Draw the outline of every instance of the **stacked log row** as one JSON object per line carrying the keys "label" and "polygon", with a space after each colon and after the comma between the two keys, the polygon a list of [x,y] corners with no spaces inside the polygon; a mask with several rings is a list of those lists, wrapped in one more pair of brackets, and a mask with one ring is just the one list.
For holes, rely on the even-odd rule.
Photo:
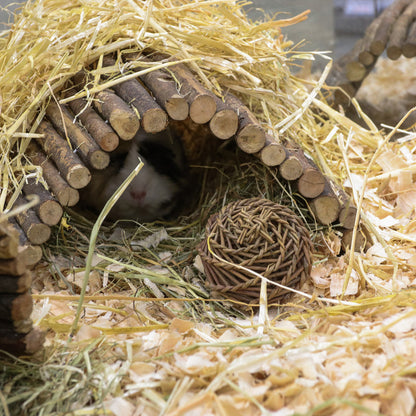
{"label": "stacked log row", "polygon": [[336,104],[346,104],[350,97],[354,96],[363,81],[373,68],[379,56],[385,51],[388,57],[392,60],[396,60],[402,55],[408,58],[416,57],[416,3],[411,0],[396,0],[379,15],[368,27],[363,38],[357,41],[352,50],[338,60],[334,65],[330,75],[327,80],[328,86],[341,87],[347,94],[347,96],[337,89],[334,94],[334,100]]}
{"label": "stacked log row", "polygon": [[[109,153],[119,146],[120,141],[130,140],[140,128],[150,134],[163,131],[169,123],[193,124],[201,127],[220,140],[234,139],[241,150],[256,156],[266,165],[276,170],[282,178],[292,183],[299,194],[306,199],[318,223],[325,225],[340,224],[347,229],[353,228],[356,209],[350,203],[344,191],[335,188],[330,179],[324,176],[310,157],[295,143],[267,134],[253,113],[235,96],[229,93],[219,97],[204,87],[186,66],[179,64],[171,65],[167,68],[148,71],[142,70],[166,61],[152,61],[156,56],[135,57],[135,70],[139,70],[138,77],[114,83],[112,89],[105,89],[92,98],[93,105],[79,94],[90,82],[87,72],[78,73],[62,96],[66,104],[50,103],[46,110],[46,118],[39,124],[38,132],[43,134],[43,138],[32,144],[30,151],[33,163],[41,166],[48,190],[37,184],[28,184],[24,190],[25,194],[35,193],[42,196],[41,200],[50,205],[74,206],[79,200],[78,190],[86,186],[91,178],[91,169],[105,169],[110,161]],[[30,215],[30,219],[19,220],[19,224],[23,229],[30,243],[41,244],[40,240],[33,237],[36,223],[39,235],[40,224],[47,226],[53,225],[62,213],[56,213],[53,220],[46,221],[39,205]],[[127,64],[108,56],[102,61],[107,70],[107,81],[113,71],[117,77],[121,70],[120,65]],[[45,228],[42,235],[48,234]]]}
{"label": "stacked log row", "polygon": [[6,221],[0,222],[0,317],[0,349],[11,352],[16,355],[29,354],[35,353],[42,347],[44,340],[44,334],[39,330],[34,328],[30,317],[33,306],[32,298],[30,294],[30,290],[32,278],[30,269],[29,269],[26,249],[19,242],[19,233],[13,225]]}

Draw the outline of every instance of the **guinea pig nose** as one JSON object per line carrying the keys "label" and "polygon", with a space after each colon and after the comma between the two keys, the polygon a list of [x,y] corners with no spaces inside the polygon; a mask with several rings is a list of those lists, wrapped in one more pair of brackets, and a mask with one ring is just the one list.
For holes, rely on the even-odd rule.
{"label": "guinea pig nose", "polygon": [[146,191],[141,191],[131,190],[130,193],[131,197],[135,200],[139,202],[143,201],[146,196]]}

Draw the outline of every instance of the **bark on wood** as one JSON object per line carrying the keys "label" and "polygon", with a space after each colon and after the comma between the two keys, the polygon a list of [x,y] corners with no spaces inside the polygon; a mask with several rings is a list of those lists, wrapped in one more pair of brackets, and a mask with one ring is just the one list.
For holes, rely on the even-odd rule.
{"label": "bark on wood", "polygon": [[315,198],[310,201],[310,207],[313,214],[315,215],[316,219],[320,224],[327,225],[334,223],[338,218],[341,207],[337,196],[334,192],[329,181],[326,181],[324,190],[319,196]]}
{"label": "bark on wood", "polygon": [[[140,121],[135,111],[121,98],[112,90],[106,89],[95,94],[93,103],[95,108],[111,126],[118,135],[121,140],[131,140],[136,134],[140,127]],[[90,81],[88,75],[85,71],[80,71],[73,76],[72,81],[78,90],[79,89],[85,88],[89,81]]]}
{"label": "bark on wood", "polygon": [[169,71],[173,73],[175,78],[180,82],[180,95],[186,97],[189,107],[189,116],[195,123],[200,124],[208,123],[216,112],[216,104],[215,95],[210,91],[204,87],[184,65],[179,64],[174,66],[169,67]]}
{"label": "bark on wood", "polygon": [[20,276],[4,275],[0,275],[0,294],[9,293],[7,294],[18,293],[22,293],[26,292],[30,289],[32,280],[32,276],[30,271],[27,271]]}
{"label": "bark on wood", "polygon": [[44,151],[55,163],[59,171],[64,177],[68,184],[74,188],[79,189],[85,187],[90,182],[91,178],[90,172],[81,161],[79,157],[74,153],[73,153],[65,139],[63,139],[53,127],[51,123],[43,119],[38,128],[37,133],[44,134],[44,138],[36,140],[42,147]]}
{"label": "bark on wood", "polygon": [[32,312],[33,307],[33,303],[31,295],[27,292],[21,294],[0,294],[0,315],[3,320],[11,321],[15,322],[24,320],[29,319]]}
{"label": "bark on wood", "polygon": [[258,152],[266,145],[266,133],[254,115],[238,98],[231,94],[227,94],[225,97],[225,104],[234,109],[238,113],[239,124],[236,136],[236,140],[238,147],[246,153],[253,154]]}
{"label": "bark on wood", "polygon": [[267,134],[266,135],[265,147],[263,147],[258,155],[261,161],[267,166],[279,166],[286,159],[287,155],[286,149],[282,144],[277,142],[275,138]]}
{"label": "bark on wood", "polygon": [[0,349],[7,351],[17,356],[24,354],[33,354],[39,351],[42,347],[45,340],[45,333],[35,328],[27,334],[19,334],[12,331],[5,330],[1,330],[0,326]]}
{"label": "bark on wood", "polygon": [[55,199],[45,188],[41,183],[36,183],[35,178],[30,178],[27,183],[23,186],[23,192],[27,195],[35,194],[39,196],[40,200],[40,203],[34,207],[34,210],[38,216],[41,221],[47,225],[51,226],[55,225],[59,223],[63,214],[63,210],[61,205]]}
{"label": "bark on wood", "polygon": [[416,21],[411,24],[407,36],[404,42],[402,47],[402,51],[403,55],[407,58],[412,58],[416,56]]}
{"label": "bark on wood", "polygon": [[11,259],[17,256],[18,252],[19,238],[19,233],[10,223],[6,222],[2,222],[0,225],[0,259]]}
{"label": "bark on wood", "polygon": [[230,138],[236,134],[239,125],[239,121],[238,117],[237,110],[228,106],[227,104],[217,97],[215,97],[217,111],[216,112],[210,121],[209,124],[211,131],[216,137],[222,140],[226,140]]}
{"label": "bark on wood", "polygon": [[[46,242],[50,237],[51,231],[49,226],[41,222],[34,210],[30,209],[17,215],[16,219],[18,223],[24,232],[30,242],[34,244],[42,244]],[[19,196],[16,200],[15,205],[20,206],[26,204],[27,202],[23,196]]]}
{"label": "bark on wood", "polygon": [[[189,105],[186,98],[179,93],[179,85],[171,75],[168,70],[161,70],[159,69],[140,76],[140,78],[146,87],[151,91],[157,102],[168,114],[172,120],[183,121],[189,116]],[[128,57],[129,60],[140,60],[146,62],[152,62],[142,56],[138,57],[136,53],[134,57]],[[137,69],[144,69],[147,67],[139,67]]]}
{"label": "bark on wood", "polygon": [[397,19],[394,23],[392,27],[391,33],[388,41],[387,48],[386,52],[388,57],[392,60],[396,60],[400,57],[402,53],[402,49],[408,32],[410,27],[416,16],[416,3],[414,2],[409,5]]}
{"label": "bark on wood", "polygon": [[89,166],[95,169],[101,170],[106,168],[110,161],[110,157],[107,152],[102,151],[95,140],[89,135],[87,131],[78,124],[74,123],[74,115],[64,106],[60,106],[54,102],[50,102],[46,110],[46,114],[51,121],[55,128],[64,138],[67,136],[83,161]]}
{"label": "bark on wood", "polygon": [[136,114],[125,101],[112,91],[108,90],[104,90],[96,94],[96,100],[93,102],[95,107],[110,124],[115,131],[122,140],[131,140],[137,133],[140,127],[140,121]]}
{"label": "bark on wood", "polygon": [[[127,103],[137,109],[140,116],[141,124],[144,130],[149,133],[157,133],[162,131],[167,127],[168,119],[166,112],[160,107],[142,84],[136,79],[130,79],[113,86],[113,88],[117,94]],[[110,66],[115,65],[115,61],[110,57],[104,57],[104,66]]]}
{"label": "bark on wood", "polygon": [[[68,102],[68,104],[72,111],[80,120],[89,133],[103,151],[110,152],[116,149],[119,143],[119,138],[110,125],[105,122],[102,118],[91,106],[84,98],[78,98]],[[73,96],[78,92],[73,88],[66,91],[66,96]]]}
{"label": "bark on wood", "polygon": [[386,47],[393,25],[402,12],[408,5],[412,0],[396,0],[393,4],[386,8],[383,12],[377,19],[379,24],[375,33],[373,41],[371,42],[370,49],[371,53],[377,56],[381,55]]}
{"label": "bark on wood", "polygon": [[28,150],[28,154],[33,163],[41,167],[43,177],[51,189],[54,195],[62,206],[73,206],[77,204],[79,200],[79,192],[68,184],[62,176],[54,164],[37,145],[33,142]]}

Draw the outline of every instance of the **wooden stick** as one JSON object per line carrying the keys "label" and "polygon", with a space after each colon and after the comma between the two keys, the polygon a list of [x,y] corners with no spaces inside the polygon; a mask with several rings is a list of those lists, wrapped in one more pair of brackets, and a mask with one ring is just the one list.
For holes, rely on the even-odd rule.
{"label": "wooden stick", "polygon": [[397,19],[392,26],[391,34],[390,35],[387,46],[387,56],[392,60],[397,60],[401,56],[404,43],[406,39],[406,36],[412,23],[415,19],[416,15],[416,2],[411,3]]}
{"label": "wooden stick", "polygon": [[[168,122],[168,118],[165,112],[156,102],[151,96],[143,85],[136,79],[131,79],[112,86],[113,88],[118,95],[127,103],[137,109],[140,116],[142,128],[149,133],[157,133],[163,131],[167,126]],[[115,61],[107,55],[104,59],[104,66],[111,66],[115,65]]]}
{"label": "wooden stick", "polygon": [[291,142],[286,141],[284,144],[287,152],[287,157],[285,161],[279,166],[279,172],[282,177],[288,181],[292,181],[300,178],[304,171],[304,165],[301,161],[302,158],[305,158],[304,154],[301,148],[297,145]]}
{"label": "wooden stick", "polygon": [[412,58],[416,56],[416,21],[411,24],[407,36],[404,42],[402,47],[402,51],[403,55],[407,58]]}
{"label": "wooden stick", "polygon": [[19,237],[18,231],[8,222],[2,222],[0,225],[0,259],[11,259],[17,256],[18,253]]}
{"label": "wooden stick", "polygon": [[237,112],[239,120],[239,126],[236,135],[236,140],[238,147],[246,153],[252,154],[257,153],[266,145],[266,133],[254,115],[238,98],[231,94],[227,94],[225,97],[225,104],[232,108]]}
{"label": "wooden stick", "polygon": [[303,167],[303,173],[297,181],[297,188],[299,193],[306,198],[314,198],[318,196],[323,192],[325,187],[325,182],[329,180],[324,176],[319,168],[309,156],[302,151],[298,153],[299,160]]}
{"label": "wooden stick", "polygon": [[8,260],[1,260],[0,263],[0,274],[5,275],[21,276],[26,270],[26,266],[25,262],[24,255],[23,253],[18,253],[18,254],[15,258]]}
{"label": "wooden stick", "polygon": [[44,135],[44,139],[37,139],[38,142],[42,147],[44,151],[49,157],[53,159],[59,171],[64,177],[68,184],[74,188],[79,189],[84,187],[91,181],[91,175],[88,169],[84,165],[76,154],[73,153],[68,144],[56,131],[49,121],[43,120],[38,127],[37,132]]}
{"label": "wooden stick", "polygon": [[59,223],[63,214],[63,210],[61,205],[55,199],[45,188],[41,183],[36,183],[35,178],[30,178],[27,183],[23,186],[23,190],[25,195],[29,195],[34,194],[38,195],[40,199],[40,204],[34,207],[34,209],[40,220],[47,225],[51,226],[55,225]]}
{"label": "wooden stick", "polygon": [[318,168],[309,167],[304,170],[302,175],[297,182],[297,188],[299,193],[306,198],[315,198],[319,196],[323,191],[325,187],[325,181],[327,180],[322,173]]}
{"label": "wooden stick", "polygon": [[0,349],[2,349],[10,352],[17,356],[24,354],[33,354],[39,351],[42,347],[45,340],[45,333],[35,328],[27,334],[19,334],[9,330],[2,330],[0,325]]}
{"label": "wooden stick", "polygon": [[[154,70],[146,74],[140,76],[140,78],[146,87],[151,91],[157,102],[168,114],[171,119],[181,121],[185,120],[189,114],[189,105],[186,98],[178,92],[180,87],[168,70],[167,71],[163,70]],[[153,62],[145,57],[135,54],[127,57],[129,61],[133,61]],[[147,67],[137,67],[137,69],[144,69]]]}
{"label": "wooden stick", "polygon": [[[364,228],[360,227],[357,231],[354,249],[355,252],[361,252],[362,250],[366,251],[372,244],[365,232]],[[343,229],[342,232],[341,244],[343,249],[346,250],[351,248],[352,243],[353,229]]]}
{"label": "wooden stick", "polygon": [[[51,230],[49,226],[41,222],[39,218],[36,214],[34,210],[30,209],[17,215],[16,219],[18,223],[24,232],[30,242],[34,244],[42,244],[46,242],[49,238],[51,234]],[[21,206],[27,203],[26,199],[22,196],[20,196],[16,199],[15,204],[17,206]]]}
{"label": "wooden stick", "polygon": [[43,177],[51,189],[54,195],[62,206],[73,206],[77,204],[79,200],[79,192],[68,184],[62,177],[55,165],[47,157],[35,142],[31,142],[28,150],[28,154],[33,163],[41,167],[42,171]]}
{"label": "wooden stick", "polygon": [[375,18],[370,25],[366,29],[364,37],[361,43],[361,48],[358,57],[359,62],[360,62],[367,67],[373,65],[377,58],[372,54],[370,50],[370,46],[373,40],[378,27],[379,22]]}
{"label": "wooden stick", "polygon": [[32,245],[28,240],[24,232],[20,227],[17,222],[15,218],[9,218],[8,220],[9,224],[15,228],[18,233],[19,238],[18,239],[19,246],[18,247],[18,255],[26,266],[29,269],[33,267],[41,260],[42,256],[42,248],[38,245]]}
{"label": "wooden stick", "polygon": [[64,137],[68,136],[71,142],[79,154],[82,160],[88,165],[95,169],[101,170],[106,168],[110,161],[110,157],[107,152],[102,151],[95,140],[80,125],[73,122],[74,117],[65,106],[61,106],[51,100],[46,110],[46,113],[48,117],[52,122],[57,131]]}
{"label": "wooden stick", "polygon": [[[68,102],[68,104],[72,111],[81,121],[90,134],[103,151],[110,152],[116,149],[119,143],[119,138],[110,125],[109,126],[84,98],[78,98]],[[66,96],[73,96],[77,94],[77,91],[73,88],[66,91]]]}
{"label": "wooden stick", "polygon": [[3,320],[14,321],[12,322],[21,321],[30,318],[32,311],[33,307],[33,303],[32,298],[28,292],[21,294],[0,294],[0,315]]}
{"label": "wooden stick", "polygon": [[140,127],[140,121],[138,117],[128,104],[112,91],[108,90],[104,90],[96,94],[96,100],[93,102],[95,107],[110,124],[115,131],[122,140],[131,140],[137,133]]}
{"label": "wooden stick", "polygon": [[189,116],[196,124],[204,124],[209,122],[216,112],[216,102],[215,95],[210,91],[204,87],[184,65],[180,64],[169,67],[169,71],[172,72],[175,77],[179,82],[181,86],[180,89],[180,95],[186,97],[189,107]]}
{"label": "wooden stick", "polygon": [[22,275],[17,277],[9,275],[0,275],[0,294],[22,293],[26,292],[30,289],[32,281],[32,277],[31,272],[27,271]]}
{"label": "wooden stick", "polygon": [[355,220],[357,212],[357,209],[350,200],[345,200],[343,197],[341,200],[341,207],[338,220],[339,224],[343,227],[347,229],[352,229],[354,228]]}
{"label": "wooden stick", "polygon": [[315,198],[310,201],[310,207],[313,214],[315,215],[316,219],[320,224],[327,225],[334,223],[338,218],[341,207],[338,199],[331,186],[330,181],[326,181],[324,190],[319,196]]}
{"label": "wooden stick", "polygon": [[265,147],[263,147],[258,155],[261,161],[267,166],[279,166],[285,160],[287,156],[287,152],[285,148],[282,144],[277,142],[275,138],[267,134],[266,135]]}
{"label": "wooden stick", "polygon": [[378,26],[375,32],[374,38],[370,46],[370,52],[377,56],[381,55],[385,48],[387,44],[391,31],[393,25],[404,9],[407,7],[411,0],[396,0],[395,2],[385,9],[381,15],[377,18],[378,22]]}
{"label": "wooden stick", "polygon": [[211,119],[209,123],[210,128],[212,133],[218,138],[222,140],[226,140],[230,138],[236,134],[239,124],[239,120],[238,115],[236,109],[231,108],[227,104],[217,97],[215,97],[217,111]]}

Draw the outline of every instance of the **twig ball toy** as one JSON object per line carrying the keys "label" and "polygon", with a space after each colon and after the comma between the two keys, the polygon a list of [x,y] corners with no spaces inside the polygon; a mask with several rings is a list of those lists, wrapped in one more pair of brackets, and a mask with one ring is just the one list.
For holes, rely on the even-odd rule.
{"label": "twig ball toy", "polygon": [[[225,297],[249,304],[258,304],[259,300],[262,280],[261,276],[286,287],[300,288],[310,274],[312,244],[308,230],[296,214],[289,208],[266,199],[256,198],[251,198],[237,201],[227,205],[219,212],[209,218],[206,228],[206,236],[198,248],[199,252],[210,289],[220,293]],[[284,296],[288,294],[288,290],[267,282],[267,296],[269,304],[281,301]]]}

